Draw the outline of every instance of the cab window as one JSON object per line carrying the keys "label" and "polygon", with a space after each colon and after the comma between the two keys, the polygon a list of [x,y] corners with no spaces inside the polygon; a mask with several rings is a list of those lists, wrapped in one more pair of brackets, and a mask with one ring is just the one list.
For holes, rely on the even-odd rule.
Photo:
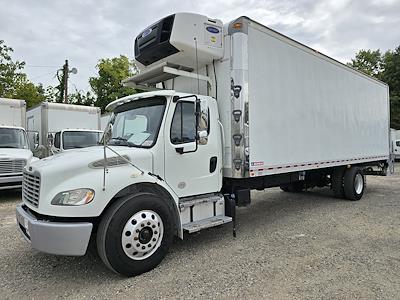
{"label": "cab window", "polygon": [[181,144],[185,143],[194,142],[196,137],[196,130],[195,126],[196,122],[195,118],[194,103],[192,102],[186,102],[182,101],[177,103],[174,114],[172,122],[171,127],[170,137],[172,144]]}

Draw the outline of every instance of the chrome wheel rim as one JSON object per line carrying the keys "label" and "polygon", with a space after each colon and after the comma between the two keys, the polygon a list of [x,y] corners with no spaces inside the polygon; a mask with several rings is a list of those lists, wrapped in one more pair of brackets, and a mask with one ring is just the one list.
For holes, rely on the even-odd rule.
{"label": "chrome wheel rim", "polygon": [[364,182],[362,174],[358,173],[357,175],[356,173],[354,185],[355,187],[355,191],[357,194],[361,194],[363,190],[364,186]]}
{"label": "chrome wheel rim", "polygon": [[122,232],[121,241],[123,250],[128,257],[134,260],[142,260],[149,257],[160,247],[162,240],[164,231],[162,219],[156,212],[149,210],[143,210],[134,214],[125,225]]}

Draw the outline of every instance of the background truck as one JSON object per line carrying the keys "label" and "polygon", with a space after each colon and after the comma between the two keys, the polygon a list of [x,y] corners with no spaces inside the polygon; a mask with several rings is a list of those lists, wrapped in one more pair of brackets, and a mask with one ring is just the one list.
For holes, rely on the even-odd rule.
{"label": "background truck", "polygon": [[392,151],[395,160],[400,160],[400,130],[392,129],[390,129],[391,139],[392,147]]}
{"label": "background truck", "polygon": [[64,255],[84,255],[91,237],[96,240],[98,253],[107,267],[118,273],[130,276],[146,272],[159,264],[166,254],[174,236],[184,238],[184,234],[231,222],[235,233],[235,207],[251,204],[250,190],[278,187],[287,192],[299,192],[316,187],[329,186],[340,199],[359,200],[365,191],[365,175],[386,175],[392,162],[389,158],[389,111],[388,86],[246,17],[241,17],[227,24],[201,15],[186,13],[178,13],[160,20],[139,33],[135,40],[135,58],[142,68],[139,74],[124,81],[126,85],[151,90],[116,100],[107,107],[113,114],[104,134],[103,146],[93,147],[59,155],[30,165],[25,175],[26,189],[41,190],[35,197],[24,197],[21,205],[17,207],[17,220],[22,233],[35,249],[45,252]]}
{"label": "background truck", "polygon": [[31,147],[34,151],[35,155],[41,158],[48,156],[52,154],[75,148],[79,148],[97,145],[101,135],[100,126],[100,108],[87,106],[46,102],[42,102],[41,104],[27,111],[27,128],[29,140]]}
{"label": "background truck", "polygon": [[26,102],[23,100],[0,98],[0,190],[6,189],[19,188],[22,186],[22,172],[27,162],[34,160],[32,153],[29,149],[25,130],[26,122]]}

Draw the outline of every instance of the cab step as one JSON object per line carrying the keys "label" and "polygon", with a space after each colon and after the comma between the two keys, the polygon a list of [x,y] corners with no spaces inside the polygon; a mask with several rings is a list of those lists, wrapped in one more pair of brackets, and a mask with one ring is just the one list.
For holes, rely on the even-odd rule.
{"label": "cab step", "polygon": [[232,217],[224,216],[214,216],[209,218],[187,223],[182,226],[184,230],[188,232],[188,233],[192,233],[197,232],[203,229],[209,228],[221,225],[227,223],[232,222]]}

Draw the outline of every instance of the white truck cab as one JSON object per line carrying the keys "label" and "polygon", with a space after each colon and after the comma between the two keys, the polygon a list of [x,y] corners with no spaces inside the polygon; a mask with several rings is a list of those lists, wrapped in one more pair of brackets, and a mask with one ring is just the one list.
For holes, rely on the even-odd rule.
{"label": "white truck cab", "polygon": [[24,129],[26,122],[25,118],[26,104],[24,100],[0,98],[0,190],[8,189],[21,188],[22,184],[22,171],[26,164],[36,160],[33,156],[28,144],[26,131]]}
{"label": "white truck cab", "polygon": [[117,273],[130,276],[149,271],[160,263],[167,253],[174,236],[182,238],[187,234],[231,222],[235,233],[235,207],[250,205],[250,190],[279,187],[286,192],[300,192],[316,187],[330,187],[338,198],[354,201],[361,199],[364,192],[366,175],[386,175],[391,166],[390,153],[388,87],[383,83],[367,76],[245,17],[241,17],[225,24],[218,20],[191,13],[178,13],[162,19],[141,31],[135,39],[135,59],[140,63],[141,73],[123,81],[125,85],[150,90],[112,101],[106,108],[113,113],[103,135],[102,145],[67,151],[27,165],[24,174],[23,203],[16,208],[17,223],[22,234],[35,250],[59,255],[85,255],[91,236],[95,239],[99,255],[107,267]]}
{"label": "white truck cab", "polygon": [[55,154],[66,151],[70,151],[74,149],[84,148],[98,145],[102,135],[103,131],[98,130],[82,129],[64,129],[57,132],[51,136],[51,142],[50,140],[51,148],[51,153]]}

